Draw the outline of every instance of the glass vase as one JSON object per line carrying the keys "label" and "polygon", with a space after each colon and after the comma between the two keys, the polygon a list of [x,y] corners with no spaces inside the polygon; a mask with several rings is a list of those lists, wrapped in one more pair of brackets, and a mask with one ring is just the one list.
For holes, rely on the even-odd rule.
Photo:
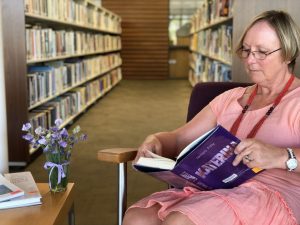
{"label": "glass vase", "polygon": [[66,190],[68,182],[69,172],[69,162],[65,161],[63,157],[60,154],[51,152],[53,153],[47,153],[46,156],[46,162],[44,167],[48,172],[48,176],[49,188],[51,192],[62,192]]}

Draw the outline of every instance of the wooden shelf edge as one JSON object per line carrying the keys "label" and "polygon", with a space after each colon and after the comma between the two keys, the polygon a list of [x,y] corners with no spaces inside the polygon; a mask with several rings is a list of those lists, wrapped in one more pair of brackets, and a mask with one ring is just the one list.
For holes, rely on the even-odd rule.
{"label": "wooden shelf edge", "polygon": [[25,13],[25,17],[29,19],[33,19],[37,20],[50,22],[59,24],[71,26],[80,28],[87,29],[92,31],[96,31],[106,33],[115,34],[119,34],[122,32],[118,31],[113,31],[105,29],[101,29],[93,27],[94,26],[89,26],[73,22],[61,20],[40,15],[29,13]]}
{"label": "wooden shelf edge", "polygon": [[221,19],[215,21],[209,24],[199,28],[195,31],[193,31],[189,34],[192,35],[206,29],[216,26],[220,24],[225,23],[231,20],[233,20],[233,16],[229,16],[231,17],[222,18],[221,16]]}
{"label": "wooden shelf edge", "polygon": [[80,57],[83,56],[87,56],[99,54],[103,54],[110,53],[118,51],[121,51],[121,48],[117,49],[115,49],[103,51],[99,51],[88,53],[73,54],[69,55],[60,56],[48,58],[34,59],[27,60],[27,64],[31,64],[45,62],[53,61],[58,60],[70,58]]}
{"label": "wooden shelf edge", "polygon": [[213,60],[218,61],[229,66],[232,66],[232,62],[230,62],[224,59],[219,58],[218,56],[214,56],[200,51],[199,50],[195,50],[191,49],[192,52],[200,54],[204,56],[205,57],[209,58]]}
{"label": "wooden shelf edge", "polygon": [[89,0],[85,0],[86,2],[92,5],[96,8],[100,10],[104,11],[112,15],[113,16],[118,17],[116,18],[121,19],[121,17],[115,13],[103,7],[96,4],[95,3],[94,1]]}

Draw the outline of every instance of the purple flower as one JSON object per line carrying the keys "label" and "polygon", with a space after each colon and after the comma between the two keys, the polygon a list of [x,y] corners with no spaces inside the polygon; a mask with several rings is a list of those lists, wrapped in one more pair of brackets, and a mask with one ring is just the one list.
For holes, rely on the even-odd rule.
{"label": "purple flower", "polygon": [[38,140],[38,143],[42,145],[47,145],[47,141],[44,136],[43,138],[42,136],[42,138]]}
{"label": "purple flower", "polygon": [[28,133],[28,134],[23,135],[23,138],[26,140],[31,142],[34,138],[33,135],[32,135]]}
{"label": "purple flower", "polygon": [[44,154],[46,152],[48,152],[49,148],[48,144],[43,150]]}
{"label": "purple flower", "polygon": [[25,123],[27,124],[23,124],[22,129],[22,131],[29,131],[30,127],[31,129],[31,124],[29,123]]}
{"label": "purple flower", "polygon": [[59,129],[59,127],[62,123],[62,119],[57,119],[55,122],[55,126],[51,127],[48,129],[39,126],[34,131],[30,123],[27,123],[22,126],[22,131],[24,131],[28,134],[23,135],[23,138],[29,142],[34,148],[42,147],[44,152],[48,154],[54,154],[63,159],[68,161],[71,155],[71,151],[74,145],[75,144],[80,141],[86,140],[86,135],[80,133],[80,127],[78,126],[75,127],[72,134],[69,134],[66,128]]}
{"label": "purple flower", "polygon": [[64,121],[61,121],[63,120],[59,118],[55,120],[55,124],[58,128],[62,123]]}
{"label": "purple flower", "polygon": [[37,135],[41,135],[42,133],[42,127],[39,126],[39,127],[35,129],[35,132]]}
{"label": "purple flower", "polygon": [[60,137],[61,136],[57,133],[53,133],[51,136],[52,140],[58,140]]}
{"label": "purple flower", "polygon": [[50,144],[54,146],[56,144],[57,140],[51,139],[50,140]]}
{"label": "purple flower", "polygon": [[53,132],[58,132],[60,130],[56,127],[52,127],[49,129]]}
{"label": "purple flower", "polygon": [[67,146],[67,142],[61,140],[60,142],[59,140],[59,145],[64,148],[68,147]]}
{"label": "purple flower", "polygon": [[80,137],[80,141],[85,141],[87,139],[87,135],[86,134],[82,134]]}
{"label": "purple flower", "polygon": [[68,133],[66,129],[64,127],[61,132],[60,131],[60,135],[63,137],[61,138],[67,138],[68,137]]}

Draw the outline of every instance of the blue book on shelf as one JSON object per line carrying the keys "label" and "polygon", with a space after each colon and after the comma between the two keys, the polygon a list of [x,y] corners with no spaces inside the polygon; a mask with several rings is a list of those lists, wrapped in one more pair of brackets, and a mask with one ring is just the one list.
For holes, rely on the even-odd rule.
{"label": "blue book on shelf", "polygon": [[32,66],[28,66],[27,71],[28,73],[43,72],[45,72],[50,71],[54,68],[50,66],[42,66],[30,65]]}

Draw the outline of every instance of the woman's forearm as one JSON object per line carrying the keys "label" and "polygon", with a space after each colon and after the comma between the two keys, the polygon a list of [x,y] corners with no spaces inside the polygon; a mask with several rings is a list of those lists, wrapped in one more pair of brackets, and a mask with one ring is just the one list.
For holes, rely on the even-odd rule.
{"label": "woman's forearm", "polygon": [[171,158],[175,158],[179,153],[180,151],[178,148],[178,142],[176,134],[173,132],[160,132],[152,135],[149,137],[154,136],[151,138],[156,138],[159,142],[161,145],[161,155],[165,157]]}

